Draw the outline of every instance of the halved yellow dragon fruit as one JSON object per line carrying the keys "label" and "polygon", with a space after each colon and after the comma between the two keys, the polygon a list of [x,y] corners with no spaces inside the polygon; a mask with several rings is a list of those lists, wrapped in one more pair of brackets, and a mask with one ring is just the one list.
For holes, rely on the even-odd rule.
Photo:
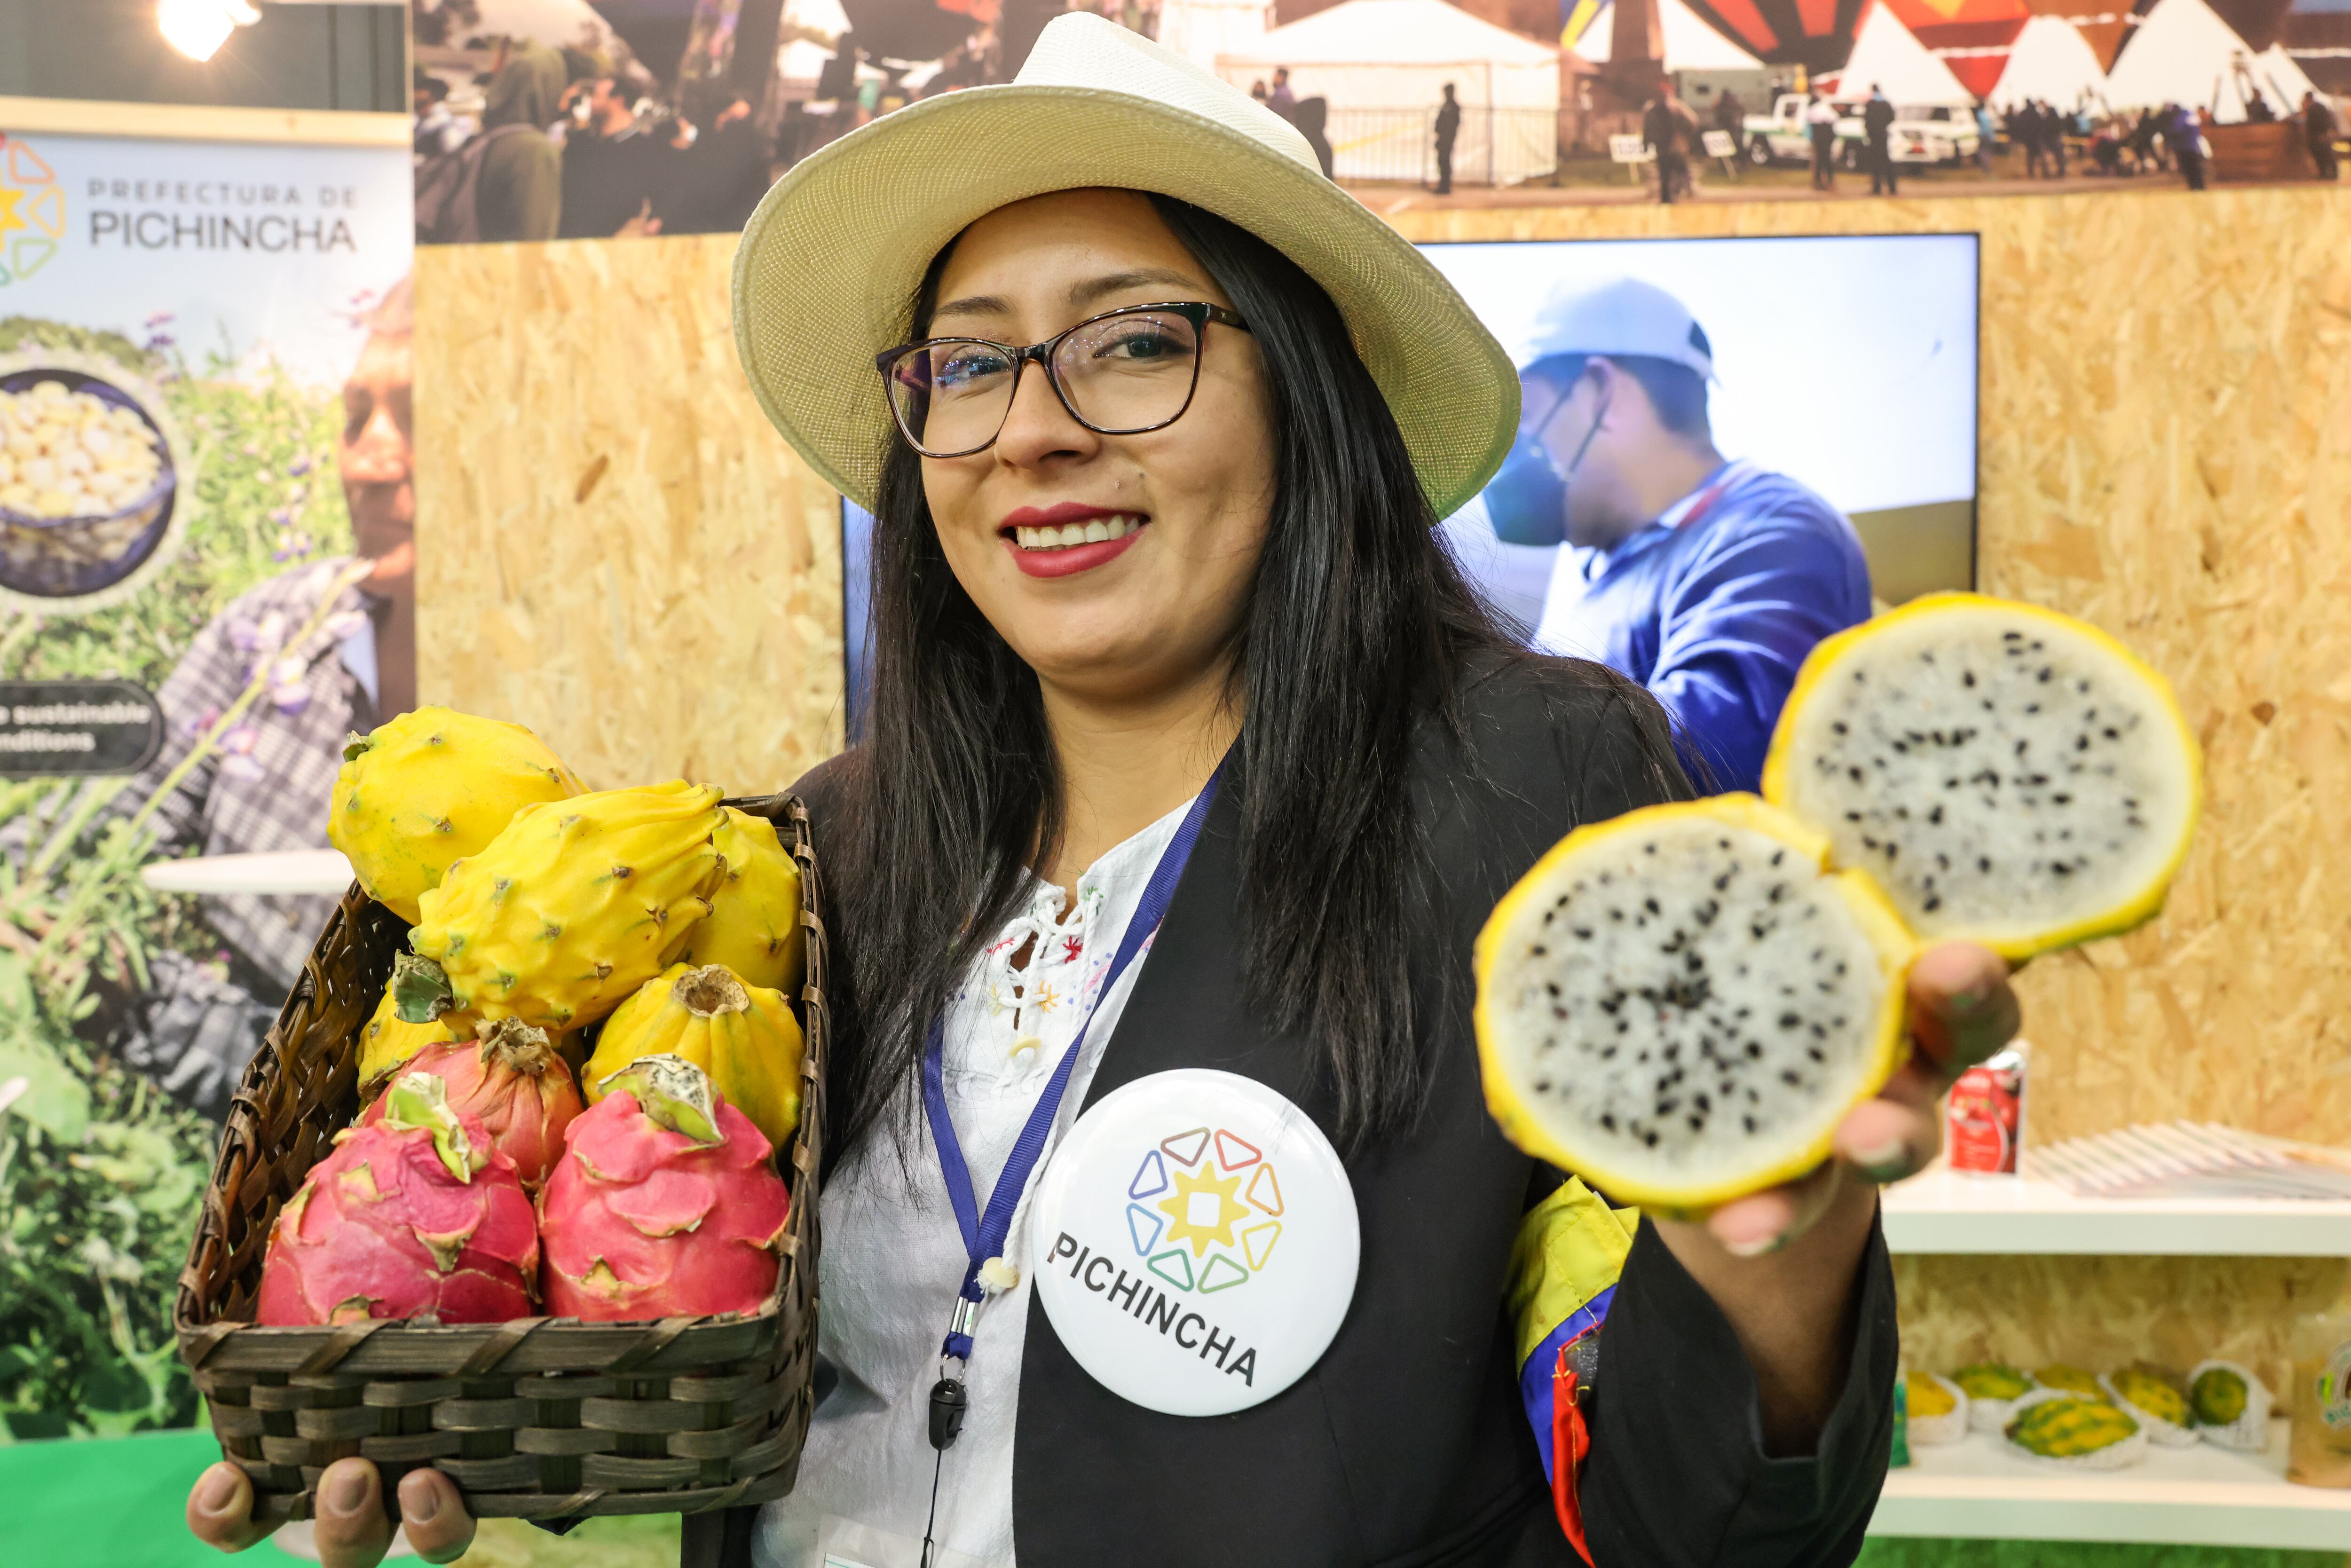
{"label": "halved yellow dragon fruit", "polygon": [[1619,1201],[1691,1211],[1801,1174],[1824,1158],[1844,1110],[1878,1089],[1901,1058],[1904,980],[1916,944],[1867,877],[1825,870],[1826,837],[1758,799],[1736,795],[1641,810],[1573,832],[1543,858],[1498,905],[1477,941],[1477,1030],[1489,1107],[1508,1136],[1530,1153],[1579,1174]]}
{"label": "halved yellow dragon fruit", "polygon": [[1692,1212],[1799,1176],[1825,1157],[1842,1116],[1881,1086],[1900,1057],[1906,967],[1922,941],[1975,941],[2013,960],[2129,928],[2158,913],[2188,846],[2201,792],[2197,748],[2162,678],[2101,632],[2050,612],[1969,593],[1928,597],[1822,643],[1806,662],[1780,720],[1762,779],[1766,800],[1737,795],[1646,810],[1571,833],[1499,904],[1479,941],[1477,1026],[1489,1109],[1514,1143],[1627,1202]]}
{"label": "halved yellow dragon fruit", "polygon": [[2130,651],[2092,625],[2033,606],[1970,593],[1931,594],[1822,642],[1804,664],[1780,718],[1762,778],[1764,797],[1828,833],[1834,864],[1867,871],[1921,939],[1975,941],[2015,960],[2130,929],[2157,915],[2188,849],[2201,796],[2197,745],[2165,680]]}

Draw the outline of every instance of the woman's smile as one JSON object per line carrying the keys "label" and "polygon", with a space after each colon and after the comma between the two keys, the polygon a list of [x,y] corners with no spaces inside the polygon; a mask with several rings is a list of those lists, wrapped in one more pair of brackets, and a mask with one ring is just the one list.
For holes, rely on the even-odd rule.
{"label": "woman's smile", "polygon": [[1110,509],[1067,501],[1049,507],[1024,507],[1008,514],[999,525],[998,534],[1022,571],[1034,578],[1060,578],[1095,569],[1124,553],[1150,520],[1147,514]]}
{"label": "woman's smile", "polygon": [[[1221,695],[1269,525],[1278,467],[1261,356],[1250,331],[1219,320],[1202,327],[1182,373],[1191,396],[1142,411],[1163,423],[1112,434],[1084,424],[1040,365],[1017,377],[993,443],[960,456],[921,458],[924,494],[941,551],[975,606],[1058,703],[1071,699],[1124,706],[1182,689]],[[1231,301],[1144,196],[1129,191],[1071,190],[1017,202],[976,221],[955,242],[937,270],[937,308],[914,327],[918,338],[1040,344],[1106,312],[1188,300],[1232,311]],[[1092,365],[1110,380],[1076,382],[1082,397],[1134,396],[1137,366],[1156,367],[1175,339],[1166,334],[1116,339]],[[1118,358],[1144,345],[1153,356]]]}

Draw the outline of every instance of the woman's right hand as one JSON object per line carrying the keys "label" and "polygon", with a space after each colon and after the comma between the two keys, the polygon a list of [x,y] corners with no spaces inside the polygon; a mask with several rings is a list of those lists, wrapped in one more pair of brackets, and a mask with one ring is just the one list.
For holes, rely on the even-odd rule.
{"label": "woman's right hand", "polygon": [[[315,1538],[325,1568],[374,1568],[390,1545],[394,1527],[384,1509],[379,1472],[371,1461],[349,1457],[329,1466],[321,1475],[316,1500]],[[425,1563],[452,1563],[470,1547],[475,1528],[454,1480],[428,1467],[411,1471],[399,1482],[398,1500],[408,1541]],[[192,1489],[185,1514],[190,1529],[199,1539],[225,1552],[240,1552],[266,1537],[274,1529],[252,1520],[253,1490],[248,1476],[225,1460],[207,1468]]]}

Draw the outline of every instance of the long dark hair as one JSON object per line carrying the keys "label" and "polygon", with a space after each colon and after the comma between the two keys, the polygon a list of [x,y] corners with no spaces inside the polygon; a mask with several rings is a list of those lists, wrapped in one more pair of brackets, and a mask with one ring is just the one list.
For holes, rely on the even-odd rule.
{"label": "long dark hair", "polygon": [[[1248,1002],[1273,1028],[1307,1033],[1335,1097],[1342,1141],[1351,1145],[1411,1121],[1423,1079],[1407,973],[1407,908],[1427,881],[1423,836],[1407,811],[1406,771],[1416,727],[1432,716],[1450,724],[1457,673],[1480,652],[1510,657],[1510,644],[1444,549],[1398,427],[1330,297],[1286,256],[1222,218],[1169,197],[1151,197],[1161,216],[1249,322],[1270,383],[1278,488],[1233,666],[1239,733],[1243,946]],[[916,454],[895,439],[880,482],[872,557],[870,732],[843,762],[842,803],[825,846],[846,974],[836,977],[842,1027],[830,1071],[838,1149],[849,1149],[883,1120],[914,1072],[927,1023],[1024,895],[1029,866],[1050,860],[1062,828],[1060,780],[1035,675],[987,622],[948,567],[929,514]],[[926,328],[947,251],[940,254],[916,298],[914,330]]]}

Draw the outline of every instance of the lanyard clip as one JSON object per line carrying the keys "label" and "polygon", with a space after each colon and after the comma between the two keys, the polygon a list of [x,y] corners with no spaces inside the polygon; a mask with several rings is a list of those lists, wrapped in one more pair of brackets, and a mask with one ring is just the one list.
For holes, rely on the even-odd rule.
{"label": "lanyard clip", "polygon": [[942,1376],[935,1385],[930,1395],[928,1423],[929,1442],[935,1450],[944,1451],[956,1441],[968,1408],[968,1398],[963,1384],[954,1377]]}

